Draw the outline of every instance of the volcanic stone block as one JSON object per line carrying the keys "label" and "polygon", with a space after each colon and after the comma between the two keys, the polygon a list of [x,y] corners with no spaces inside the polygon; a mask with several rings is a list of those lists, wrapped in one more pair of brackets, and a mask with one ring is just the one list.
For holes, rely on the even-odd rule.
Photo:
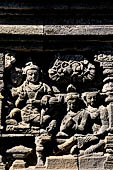
{"label": "volcanic stone block", "polygon": [[15,169],[21,169],[25,168],[25,164],[24,160],[15,160],[13,163],[12,167],[10,168]]}
{"label": "volcanic stone block", "polygon": [[33,25],[29,26],[25,25],[0,25],[0,34],[14,34],[27,35],[31,35],[36,34],[34,35],[38,34],[37,35],[43,34],[43,25],[37,25],[39,26]]}
{"label": "volcanic stone block", "polygon": [[66,155],[68,156],[56,156],[58,157],[54,156],[47,157],[46,162],[46,168],[49,169],[71,169],[78,170],[77,163],[77,157],[74,157],[70,155]]}
{"label": "volcanic stone block", "polygon": [[47,35],[112,35],[113,33],[113,26],[103,25],[105,26],[101,25],[45,25],[44,28],[44,33]]}
{"label": "volcanic stone block", "polygon": [[112,128],[113,126],[113,103],[111,103],[106,107],[108,108],[109,118],[109,127]]}
{"label": "volcanic stone block", "polygon": [[113,168],[113,155],[112,154],[110,155],[108,154],[107,158],[104,164],[104,169],[108,169],[112,170]]}
{"label": "volcanic stone block", "polygon": [[104,163],[106,159],[106,156],[100,155],[101,156],[97,155],[93,155],[95,156],[88,155],[90,156],[84,156],[79,158],[79,170],[87,170],[85,169],[92,170],[92,169],[99,170],[103,170],[104,168]]}

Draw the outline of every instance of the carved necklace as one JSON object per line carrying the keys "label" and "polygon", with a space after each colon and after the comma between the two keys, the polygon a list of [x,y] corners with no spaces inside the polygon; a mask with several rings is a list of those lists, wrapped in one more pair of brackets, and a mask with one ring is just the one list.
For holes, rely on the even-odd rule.
{"label": "carved necklace", "polygon": [[89,110],[88,111],[91,117],[91,119],[93,119],[97,118],[97,117],[99,114],[99,112],[97,108],[94,108],[90,106],[87,106],[89,107],[85,110]]}
{"label": "carved necklace", "polygon": [[42,82],[39,82],[39,85],[36,85],[31,83],[27,84],[27,89],[28,87],[31,91],[35,91],[34,92],[39,90],[41,88],[42,84]]}

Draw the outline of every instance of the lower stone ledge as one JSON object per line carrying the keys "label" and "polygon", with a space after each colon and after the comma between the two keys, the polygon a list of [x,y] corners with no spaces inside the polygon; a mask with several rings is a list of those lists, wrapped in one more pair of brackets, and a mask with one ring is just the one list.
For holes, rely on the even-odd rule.
{"label": "lower stone ledge", "polygon": [[[29,167],[30,168],[18,169],[15,170],[67,170],[67,169],[51,169],[41,168]],[[102,169],[97,169],[100,170],[104,170]],[[69,169],[68,170],[72,170],[73,169]],[[14,169],[13,168],[13,170],[14,170]],[[75,168],[75,170],[76,170],[76,169]],[[91,168],[91,170],[92,170],[92,169]],[[93,168],[93,170],[94,170],[94,169]]]}
{"label": "lower stone ledge", "polygon": [[106,160],[106,156],[105,155],[97,154],[98,155],[93,155],[81,156],[79,159],[79,170],[104,170],[104,164]]}
{"label": "lower stone ledge", "polygon": [[13,166],[13,169],[11,169],[12,167],[9,169],[12,170],[16,169],[19,170],[51,170],[113,170],[112,162],[109,163],[107,160],[107,155],[97,154],[91,154],[93,155],[88,155],[80,156],[80,158],[79,158],[76,156],[69,155],[59,156],[50,156],[46,158],[46,161],[45,166],[39,167],[35,166],[31,166],[27,168],[20,166],[24,164],[19,163],[21,162],[15,162],[19,165],[17,166]]}
{"label": "lower stone ledge", "polygon": [[63,169],[69,169],[67,170],[71,169],[78,170],[78,166],[77,163],[78,165],[77,161],[77,157],[75,157],[71,155],[68,155],[64,156],[56,156],[58,157],[54,156],[47,157],[46,161],[46,165],[45,163],[47,169],[60,169],[58,170]]}
{"label": "lower stone ledge", "polygon": [[[29,167],[30,168],[18,169],[15,170],[73,170],[71,169],[51,169],[41,168]],[[102,168],[98,168],[94,169],[96,168],[91,169],[93,168],[87,170],[106,170]],[[108,170],[113,170],[111,169],[105,169]],[[83,169],[86,170],[88,169]],[[14,170],[14,169],[13,168],[13,170]],[[76,169],[75,168],[75,170],[76,170]],[[81,170],[81,169],[80,168],[80,170]]]}

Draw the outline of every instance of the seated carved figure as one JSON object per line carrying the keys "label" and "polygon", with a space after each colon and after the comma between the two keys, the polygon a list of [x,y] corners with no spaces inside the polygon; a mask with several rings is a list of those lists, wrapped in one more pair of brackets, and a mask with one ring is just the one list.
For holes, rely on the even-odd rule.
{"label": "seated carved figure", "polygon": [[105,145],[104,135],[108,132],[109,128],[108,112],[107,108],[101,105],[100,107],[99,104],[99,100],[98,100],[100,96],[98,91],[94,91],[92,92],[85,92],[83,95],[83,99],[86,104],[85,114],[89,115],[88,118],[90,118],[87,125],[87,135],[83,137],[79,137],[78,140],[78,147],[81,151],[83,148],[83,150],[80,154],[80,155],[92,153],[96,151],[98,149]]}
{"label": "seated carved figure", "polygon": [[41,102],[42,107],[41,112],[40,125],[41,131],[42,131],[51,136],[51,135],[55,135],[58,128],[58,123],[59,123],[58,119],[60,118],[60,114],[58,108],[62,107],[61,106],[61,100],[63,99],[58,96],[54,96],[46,95],[42,97]]}
{"label": "seated carved figure", "polygon": [[15,104],[15,100],[16,100],[18,96],[18,92],[19,88],[18,87],[22,84],[23,80],[22,68],[18,67],[15,67],[11,69],[10,82],[7,86],[8,91],[7,89],[6,100],[7,98],[6,102],[6,106],[5,104],[6,111],[8,114],[8,116],[6,116],[6,124],[15,123],[17,124],[18,123],[16,122],[20,120],[21,122],[21,112],[19,108],[16,108]]}
{"label": "seated carved figure", "polygon": [[[51,94],[51,90],[49,86],[48,85],[44,83],[39,81],[39,67],[35,65],[31,62],[30,62],[28,63],[27,63],[25,68],[24,69],[24,74],[26,75],[26,79],[23,84],[19,87],[18,88],[18,97],[16,101],[15,100],[15,104],[17,108],[21,109],[21,113],[22,125],[28,126],[26,125],[40,127],[40,122],[41,104],[41,98],[45,95]],[[16,113],[17,112],[13,113],[16,114]]]}
{"label": "seated carved figure", "polygon": [[90,121],[88,125],[88,129],[89,129],[88,133],[92,133],[96,134],[99,133],[103,133],[106,129],[107,127],[108,129],[108,113],[107,108],[101,105],[100,107],[99,104],[99,98],[100,96],[98,91],[94,91],[92,92],[85,92],[82,97],[83,97],[83,99],[86,105],[85,114],[88,114],[90,118]]}
{"label": "seated carved figure", "polygon": [[75,134],[78,133],[82,133],[82,131],[84,131],[88,115],[89,114],[84,114],[84,111],[82,110],[78,111],[79,99],[79,94],[74,92],[72,94],[72,92],[67,94],[67,113],[64,117],[61,123],[60,130],[60,132],[56,135],[59,136],[65,136],[70,137]]}
{"label": "seated carved figure", "polygon": [[[62,127],[61,128],[62,131],[67,130],[65,129],[70,127],[68,126],[66,126],[68,121],[67,120],[71,121],[70,120],[72,119],[71,123],[67,125],[71,125],[69,133],[71,134],[71,138],[67,139],[65,143],[58,145],[58,150],[59,148],[58,154],[61,150],[62,151],[64,152],[66,148],[70,149],[70,153],[73,154],[80,152],[80,155],[87,154],[94,152],[98,149],[102,147],[105,143],[104,137],[107,132],[108,132],[109,128],[108,112],[106,107],[102,106],[98,106],[98,100],[99,94],[96,90],[95,92],[85,92],[83,95],[83,99],[86,104],[86,108],[83,110],[79,112],[78,117],[79,119],[77,119],[77,116],[74,116],[73,118],[69,116],[65,122],[63,119],[66,128]],[[73,129],[72,122],[72,121],[77,122],[73,124],[73,125],[76,125],[76,127],[74,126],[74,132]],[[81,116],[83,118],[80,120],[80,124],[78,124]],[[72,137],[71,131],[72,132],[73,130],[73,135]],[[82,133],[80,134],[80,129]],[[80,135],[82,134],[84,134],[85,135]],[[66,117],[68,114],[65,116]]]}
{"label": "seated carved figure", "polygon": [[34,126],[40,126],[40,116],[41,108],[40,103],[41,105],[41,99],[43,96],[51,93],[51,91],[50,87],[46,84],[42,82],[39,82],[39,67],[35,65],[32,63],[27,63],[29,64],[25,67],[24,72],[26,75],[26,81],[20,86],[19,91],[19,96],[16,101],[16,105],[18,108],[20,104],[24,103],[26,105],[22,108],[21,113],[21,115],[23,123],[29,123]]}

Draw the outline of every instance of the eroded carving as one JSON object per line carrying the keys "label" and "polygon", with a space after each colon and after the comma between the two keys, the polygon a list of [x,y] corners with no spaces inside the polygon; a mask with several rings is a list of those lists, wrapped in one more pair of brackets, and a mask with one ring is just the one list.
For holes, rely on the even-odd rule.
{"label": "eroded carving", "polygon": [[[71,59],[65,60],[61,58],[56,59],[56,61],[55,61],[53,66],[49,70],[49,77],[54,81],[60,83],[64,83],[62,82],[69,83],[76,83],[77,81],[82,82],[84,82],[88,80],[92,80],[94,78],[95,74],[95,66],[93,64],[89,63],[90,62],[86,59],[82,57],[84,56],[77,57],[79,56],[73,56],[73,58]],[[67,57],[68,59],[68,56]]]}
{"label": "eroded carving", "polygon": [[[33,126],[40,127],[40,119],[41,107],[40,108],[41,101],[41,97],[42,99],[43,95],[47,95],[51,93],[51,89],[50,88],[47,84],[40,82],[39,81],[39,67],[35,65],[31,62],[29,62],[26,66],[23,71],[26,76],[26,79],[21,86],[20,86],[15,89],[13,88],[11,89],[12,95],[13,96],[17,95],[17,98],[15,102],[15,107],[17,108],[12,109],[9,115],[7,116],[10,118],[17,116],[15,115],[20,115],[22,120],[21,122],[22,126],[29,127],[29,126]],[[21,80],[18,76],[19,81],[16,81],[16,84],[19,84]],[[18,121],[17,119],[17,123],[18,125]]]}
{"label": "eroded carving", "polygon": [[[35,140],[37,160],[37,167],[44,166],[45,161],[47,156],[54,155],[58,156],[63,155],[77,155],[81,158],[86,157],[90,154],[91,155],[101,152],[104,156],[106,152],[111,154],[112,150],[109,149],[106,140],[109,133],[112,133],[112,122],[110,126],[110,122],[112,119],[111,113],[112,107],[111,100],[107,100],[112,97],[112,72],[111,74],[110,69],[112,62],[112,57],[108,60],[109,57],[107,55],[107,61],[105,55],[94,56],[95,59],[90,62],[82,56],[75,55],[71,57],[70,56],[64,57],[58,57],[48,72],[49,74],[50,82],[46,83],[41,78],[39,65],[33,63],[32,59],[28,62],[26,62],[25,66],[18,67],[15,65],[10,68],[11,72],[10,82],[5,86],[8,92],[6,96],[7,102],[5,108],[7,112],[6,119],[6,132],[10,133],[14,133],[31,134],[35,136]],[[96,82],[96,62],[100,62],[100,67],[102,67],[103,81],[99,87],[92,83],[94,79]],[[47,145],[51,146],[48,151]],[[105,60],[103,63],[102,56]],[[104,102],[107,101],[109,105]],[[108,66],[106,62],[109,62]],[[64,84],[64,89],[62,89]]]}
{"label": "eroded carving", "polygon": [[14,62],[15,64],[16,58],[15,60],[15,55],[10,53],[6,53],[8,54],[5,54],[5,68],[7,68],[7,69],[11,67]]}

